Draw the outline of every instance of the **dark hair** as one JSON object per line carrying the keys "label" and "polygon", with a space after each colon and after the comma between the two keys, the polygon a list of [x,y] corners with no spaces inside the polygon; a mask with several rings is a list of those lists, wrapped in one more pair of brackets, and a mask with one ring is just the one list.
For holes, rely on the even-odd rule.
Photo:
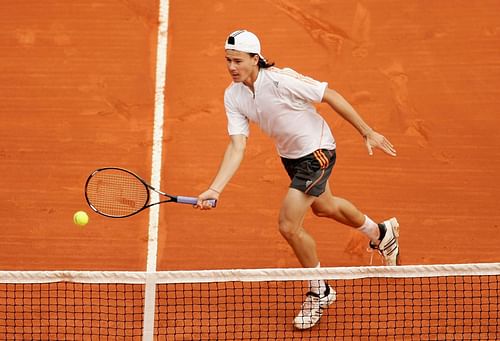
{"label": "dark hair", "polygon": [[[268,62],[268,61],[264,59],[259,56],[258,67],[261,68],[265,69],[271,67],[275,65],[275,63],[273,62]],[[249,53],[250,56],[253,57],[259,54],[253,53]]]}

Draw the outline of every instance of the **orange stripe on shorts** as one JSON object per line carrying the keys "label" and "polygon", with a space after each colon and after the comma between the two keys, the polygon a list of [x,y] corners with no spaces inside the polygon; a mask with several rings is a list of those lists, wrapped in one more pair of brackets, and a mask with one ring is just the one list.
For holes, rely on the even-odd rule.
{"label": "orange stripe on shorts", "polygon": [[325,169],[324,171],[323,169],[321,174],[312,184],[308,186],[304,192],[306,194],[308,194],[309,191],[320,182],[323,177],[325,173]]}
{"label": "orange stripe on shorts", "polygon": [[327,168],[329,164],[329,160],[327,156],[325,155],[323,151],[319,150],[318,150],[314,152],[315,159],[316,158],[319,162],[322,169],[323,169]]}

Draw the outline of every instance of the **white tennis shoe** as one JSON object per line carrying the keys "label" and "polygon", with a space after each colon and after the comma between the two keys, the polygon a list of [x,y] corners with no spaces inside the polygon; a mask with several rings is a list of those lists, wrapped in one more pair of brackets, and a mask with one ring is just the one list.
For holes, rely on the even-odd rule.
{"label": "white tennis shoe", "polygon": [[306,294],[306,298],[297,316],[295,317],[294,322],[295,327],[299,329],[307,329],[313,327],[320,319],[323,313],[323,309],[326,308],[336,300],[336,293],[334,289],[328,285],[325,291],[322,295],[313,292],[309,292]]}
{"label": "white tennis shoe", "polygon": [[384,264],[390,266],[400,265],[399,252],[399,245],[398,241],[399,235],[399,224],[396,218],[393,217],[385,221],[381,224],[386,232],[384,237],[378,246],[370,242],[370,247],[378,251],[381,255],[384,260]]}

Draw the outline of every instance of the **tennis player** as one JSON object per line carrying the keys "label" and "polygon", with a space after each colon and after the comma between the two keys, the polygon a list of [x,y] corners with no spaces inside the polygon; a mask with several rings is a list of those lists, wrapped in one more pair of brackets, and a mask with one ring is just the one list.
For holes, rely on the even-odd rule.
{"label": "tennis player", "polygon": [[[328,180],[336,159],[336,143],[329,126],[316,110],[312,103],[325,102],[353,126],[363,138],[369,155],[373,155],[373,148],[378,148],[392,156],[397,156],[394,147],[385,137],[373,130],[339,93],[329,88],[327,84],[302,75],[289,68],[277,69],[262,56],[259,38],[247,30],[239,30],[230,34],[225,43],[225,51],[227,68],[232,79],[231,85],[226,89],[224,99],[230,139],[219,169],[209,188],[199,195],[196,207],[202,209],[211,209],[208,199],[217,199],[239,167],[243,159],[249,133],[249,122],[254,122],[274,140],[283,165],[291,180],[289,188],[279,213],[279,231],[292,248],[303,267],[320,267],[315,241],[303,226],[304,217],[309,207],[318,217],[327,217],[356,229],[367,236],[373,249],[378,250],[387,265],[397,265],[399,254],[398,238],[399,228],[397,220],[392,218],[378,224],[364,214],[349,201],[332,195]],[[337,298],[334,289],[322,280],[310,281],[310,289],[300,311],[294,321],[295,328],[304,329],[312,327],[319,321],[323,310]]]}

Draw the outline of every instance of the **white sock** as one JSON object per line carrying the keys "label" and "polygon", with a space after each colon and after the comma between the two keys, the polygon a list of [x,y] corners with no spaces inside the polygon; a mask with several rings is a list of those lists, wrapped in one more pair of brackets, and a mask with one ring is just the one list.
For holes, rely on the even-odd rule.
{"label": "white sock", "polygon": [[373,242],[377,242],[379,241],[380,231],[377,223],[376,223],[367,216],[365,214],[365,221],[362,226],[357,229],[364,234]]}
{"label": "white sock", "polygon": [[[326,284],[324,280],[320,279],[321,280],[310,280],[309,286],[309,290],[317,294],[323,295],[326,290]],[[318,265],[314,268],[320,268],[320,263],[318,263]]]}

